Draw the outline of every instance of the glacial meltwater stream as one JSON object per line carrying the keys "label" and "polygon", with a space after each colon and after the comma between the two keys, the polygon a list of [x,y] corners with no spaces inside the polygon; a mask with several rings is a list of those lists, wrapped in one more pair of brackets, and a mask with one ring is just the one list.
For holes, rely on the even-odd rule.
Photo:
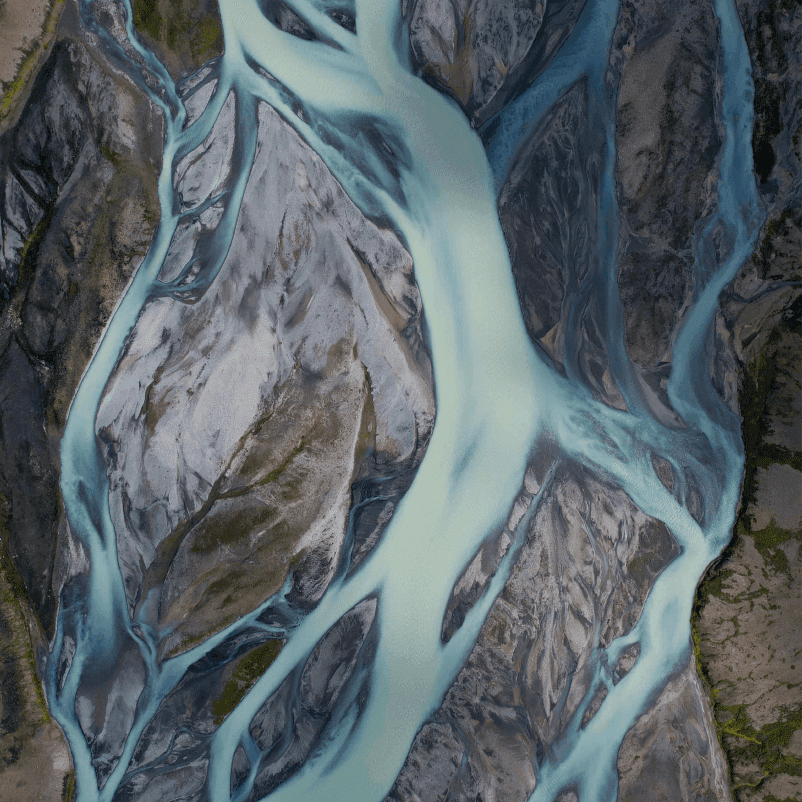
{"label": "glacial meltwater stream", "polygon": [[[111,319],[73,402],[62,446],[62,492],[72,535],[91,564],[90,580],[65,585],[47,675],[48,703],[71,744],[80,802],[111,801],[125,776],[140,734],[190,666],[239,629],[262,626],[257,617],[275,599],[183,655],[158,661],[159,633],[147,619],[130,620],[108,504],[109,485],[94,426],[105,386],[144,305],[156,296],[192,297],[214,282],[227,253],[256,149],[256,104],[267,101],[307,141],[366,215],[386,221],[397,231],[412,256],[426,317],[437,398],[435,431],[414,481],[372,554],[352,574],[340,571],[317,606],[297,622],[277,658],[212,737],[207,789],[211,802],[249,798],[261,754],[248,729],[255,714],[342,615],[366,598],[377,599],[377,642],[372,662],[352,678],[337,703],[320,748],[267,798],[278,801],[381,802],[404,763],[415,734],[439,704],[465,661],[487,613],[504,584],[540,495],[532,496],[516,537],[488,588],[448,644],[441,642],[441,623],[453,585],[487,536],[505,522],[522,488],[526,465],[544,432],[557,440],[566,455],[614,479],[644,512],[666,523],[683,552],[659,577],[633,630],[610,645],[595,671],[609,693],[589,725],[579,728],[587,698],[564,735],[538,767],[534,802],[550,802],[566,787],[577,789],[581,802],[614,802],[617,792],[616,756],[621,742],[651,697],[688,656],[690,608],[697,580],[730,538],[743,468],[738,419],[722,402],[711,381],[712,327],[720,293],[752,251],[761,218],[751,169],[752,89],[749,60],[733,0],[716,0],[724,73],[722,116],[726,137],[720,167],[717,210],[697,233],[694,301],[675,344],[668,396],[687,428],[670,429],[652,417],[624,350],[623,323],[616,282],[617,220],[614,178],[615,87],[604,79],[618,7],[614,0],[589,0],[573,33],[545,72],[493,121],[486,148],[457,105],[413,74],[400,0],[355,0],[356,33],[335,23],[328,0],[286,0],[318,37],[311,42],[283,33],[264,17],[256,0],[220,0],[226,47],[214,93],[204,113],[188,126],[182,99],[162,65],[136,38],[127,1],[127,38],[156,80],[146,85],[131,57],[94,20],[91,0],[82,0],[82,19],[164,112],[166,135],[160,184],[161,218],[152,246]],[[611,371],[626,403],[626,413],[597,402],[568,363],[563,377],[534,348],[523,325],[497,209],[497,190],[523,136],[567,89],[583,76],[591,87],[592,123],[605,133],[604,172],[599,196],[598,265],[588,279],[590,290],[604,296]],[[171,280],[158,278],[181,214],[173,183],[174,165],[207,137],[230,91],[237,96],[235,179],[204,264],[189,264]],[[80,686],[107,681],[128,648],[141,652],[149,674],[123,754],[101,789],[74,706]],[[701,526],[654,474],[652,453],[694,474],[707,510]],[[634,668],[615,685],[609,673],[622,649],[637,642],[642,650]],[[251,774],[232,794],[231,765],[240,744],[250,760]],[[329,133],[361,128],[373,131],[374,151]],[[710,245],[723,234],[724,255]]]}

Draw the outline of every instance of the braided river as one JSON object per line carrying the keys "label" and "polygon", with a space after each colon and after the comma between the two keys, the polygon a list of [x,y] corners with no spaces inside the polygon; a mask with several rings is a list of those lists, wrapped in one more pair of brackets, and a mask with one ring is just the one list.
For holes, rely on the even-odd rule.
{"label": "braided river", "polygon": [[[719,167],[716,211],[697,228],[694,270],[696,291],[674,347],[667,397],[685,426],[670,428],[651,413],[624,348],[623,316],[617,288],[618,216],[614,182],[616,88],[604,80],[618,8],[615,0],[588,0],[575,28],[545,71],[493,119],[481,138],[455,103],[412,72],[408,35],[399,0],[356,0],[353,5],[325,0],[286,0],[317,36],[312,42],[284,33],[265,19],[256,0],[220,0],[225,46],[216,87],[204,112],[190,124],[180,93],[160,61],[136,38],[127,4],[128,41],[155,78],[156,87],[138,81],[163,112],[166,132],[159,188],[161,216],[153,242],[110,321],[73,401],[61,449],[61,489],[71,531],[92,564],[88,581],[62,594],[46,680],[48,702],[72,749],[79,802],[111,801],[124,777],[141,733],[189,667],[237,630],[252,625],[271,600],[183,655],[157,660],[159,632],[128,612],[109,507],[109,481],[94,422],[106,385],[141,311],[155,297],[197,295],[215,281],[229,247],[256,148],[256,104],[266,101],[316,151],[363,214],[391,225],[411,254],[425,314],[438,405],[433,435],[417,475],[376,547],[354,572],[338,572],[318,605],[297,622],[277,658],[213,735],[206,791],[211,802],[249,799],[261,754],[248,729],[258,710],[343,615],[367,598],[377,599],[377,638],[372,660],[360,666],[339,698],[323,739],[303,766],[266,797],[275,801],[381,802],[394,783],[417,732],[440,703],[472,648],[488,611],[503,587],[539,495],[534,496],[492,581],[448,644],[441,641],[441,623],[453,586],[488,534],[504,523],[522,486],[527,463],[545,433],[570,457],[612,478],[644,512],[666,524],[682,552],[659,576],[632,631],[611,643],[596,673],[609,692],[587,727],[579,726],[590,697],[538,770],[532,802],[552,802],[565,787],[577,789],[581,802],[614,802],[617,795],[616,757],[620,744],[651,698],[689,655],[691,604],[699,577],[730,540],[744,467],[739,417],[722,402],[711,380],[714,317],[720,293],[751,254],[762,218],[752,170],[752,86],[749,57],[733,0],[716,0],[724,78],[721,118],[726,134]],[[524,136],[571,86],[584,77],[590,88],[592,117],[606,141],[595,238],[599,258],[588,285],[604,302],[611,372],[625,402],[626,412],[595,400],[569,361],[559,374],[531,343],[524,326],[497,209],[499,187]],[[235,179],[202,268],[189,264],[169,281],[159,275],[181,215],[173,186],[174,164],[205,140],[230,93],[237,95]],[[79,686],[117,671],[123,642],[135,642],[147,666],[147,679],[121,759],[100,789],[86,739],[74,710]],[[708,510],[701,525],[655,475],[651,454],[693,474]],[[636,642],[641,652],[632,670],[615,685],[607,669],[624,649]],[[250,760],[251,774],[232,792],[231,763],[241,745]],[[91,1],[82,0],[82,22],[110,49],[118,46],[94,20]],[[340,134],[336,148],[330,132],[368,128],[374,133],[371,148]],[[356,21],[355,32],[337,23],[329,12],[346,8]],[[723,254],[710,243],[723,232],[729,246]]]}

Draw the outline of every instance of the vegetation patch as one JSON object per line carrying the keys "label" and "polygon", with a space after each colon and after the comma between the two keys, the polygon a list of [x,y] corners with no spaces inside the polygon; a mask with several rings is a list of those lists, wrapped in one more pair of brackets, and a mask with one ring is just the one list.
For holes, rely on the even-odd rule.
{"label": "vegetation patch", "polygon": [[[802,776],[802,758],[782,753],[783,748],[787,747],[794,732],[802,728],[802,705],[793,710],[786,710],[780,720],[766,725],[758,730],[753,727],[746,711],[746,704],[735,706],[718,706],[717,725],[724,736],[730,736],[727,742],[729,755],[742,764],[758,764],[764,776],[756,783],[741,783],[734,786],[734,792],[743,787],[756,788],[768,778],[781,774]],[[727,721],[720,723],[720,716],[730,715]]]}
{"label": "vegetation patch", "polygon": [[757,549],[766,562],[777,572],[789,573],[788,560],[785,551],[779,546],[788,541],[794,539],[802,542],[802,530],[795,532],[777,527],[773,518],[769,525],[762,529],[750,532]]}
{"label": "vegetation patch", "polygon": [[224,43],[222,25],[216,3],[200,0],[133,0],[133,23],[138,32],[146,36],[174,77],[190,68],[194,69],[223,52]]}
{"label": "vegetation patch", "polygon": [[214,57],[223,51],[223,32],[221,22],[215,17],[205,17],[198,24],[195,30],[195,34],[190,41],[190,46],[193,57],[199,63]]}
{"label": "vegetation patch", "polygon": [[802,224],[802,217],[789,209],[784,209],[779,216],[766,224],[765,233],[758,247],[752,257],[753,263],[760,266],[764,277],[769,275],[772,256],[775,252],[774,241],[780,238],[788,237],[791,233],[790,225],[798,229]]}
{"label": "vegetation patch", "polygon": [[784,464],[802,472],[802,452],[793,451],[784,446],[765,442],[765,436],[772,433],[769,412],[769,400],[776,387],[779,370],[776,347],[784,331],[794,331],[794,320],[788,314],[770,335],[765,347],[752,364],[743,374],[739,396],[742,418],[742,431],[745,453],[745,471],[742,494],[742,500],[735,536],[751,536],[757,549],[769,565],[776,571],[788,571],[787,557],[779,546],[788,540],[802,538],[802,532],[794,532],[777,527],[773,520],[769,525],[759,530],[754,529],[754,518],[751,511],[757,501],[758,468],[766,470],[773,464]]}
{"label": "vegetation patch", "polygon": [[55,0],[44,24],[41,37],[26,54],[16,76],[8,86],[4,95],[0,101],[0,123],[9,116],[15,105],[29,81],[35,74],[41,58],[49,46],[53,38],[64,7],[64,0]]}
{"label": "vegetation patch", "polygon": [[258,484],[263,485],[269,484],[278,480],[286,470],[290,464],[305,448],[307,444],[305,438],[302,437],[298,446],[294,448],[284,461],[275,469],[266,475]]}
{"label": "vegetation patch", "polygon": [[133,5],[133,22],[136,29],[140,31],[145,31],[154,39],[158,41],[160,36],[163,20],[159,12],[157,0],[137,0]]}
{"label": "vegetation patch", "polygon": [[258,680],[267,670],[279,654],[283,645],[281,640],[271,640],[253,650],[241,660],[234,671],[232,678],[226,685],[220,698],[213,702],[212,709],[215,725],[219,726],[234,709]]}
{"label": "vegetation patch", "polygon": [[192,545],[192,553],[208,553],[219,546],[233,545],[249,535],[254,529],[267,524],[268,520],[275,515],[275,511],[269,507],[261,505],[256,508],[228,510],[224,510],[217,514],[211,513],[198,528],[198,534]]}
{"label": "vegetation patch", "polygon": [[731,569],[726,569],[707,574],[703,579],[699,587],[699,596],[706,598],[711,595],[728,601],[731,600],[724,590],[724,582],[735,574],[735,571]]}
{"label": "vegetation patch", "polygon": [[781,0],[781,2],[767,4],[757,12],[754,27],[748,19],[744,19],[744,30],[750,51],[758,67],[755,79],[754,122],[752,142],[755,170],[763,183],[769,179],[777,162],[773,142],[783,129],[781,104],[785,99],[785,89],[776,82],[765,77],[773,73],[783,73],[789,64],[783,45],[783,35],[779,29],[782,16],[792,13],[799,0]]}
{"label": "vegetation patch", "polygon": [[62,798],[63,802],[73,802],[75,794],[75,789],[76,783],[75,776],[75,772],[73,770],[64,776],[63,785]]}
{"label": "vegetation patch", "polygon": [[749,367],[743,372],[739,394],[739,402],[742,418],[742,432],[745,454],[745,471],[739,520],[750,534],[753,521],[748,509],[756,503],[757,468],[767,469],[771,464],[785,464],[802,471],[802,452],[793,451],[781,445],[764,442],[766,436],[772,433],[769,411],[769,403],[772,393],[776,391],[779,372],[777,346],[785,332],[795,332],[797,308],[802,306],[797,299],[784,318],[771,333],[763,350]]}
{"label": "vegetation patch", "polygon": [[27,288],[34,276],[39,250],[52,221],[55,210],[55,206],[47,206],[44,211],[43,217],[33,230],[23,246],[18,273],[17,285],[23,290]]}

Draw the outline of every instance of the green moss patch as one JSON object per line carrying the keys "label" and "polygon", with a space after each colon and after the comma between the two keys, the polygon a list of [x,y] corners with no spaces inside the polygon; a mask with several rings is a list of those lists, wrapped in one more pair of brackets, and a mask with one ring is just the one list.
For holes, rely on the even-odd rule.
{"label": "green moss patch", "polygon": [[783,129],[781,106],[785,99],[785,90],[778,82],[767,77],[775,73],[783,73],[789,65],[783,44],[787,37],[782,30],[789,21],[781,18],[793,12],[799,0],[781,0],[780,2],[768,3],[757,11],[753,27],[748,18],[744,20],[744,32],[754,61],[757,65],[755,80],[755,116],[752,141],[755,170],[762,182],[767,181],[776,165],[776,156],[772,141]]}
{"label": "green moss patch", "polygon": [[802,530],[795,532],[778,527],[773,519],[768,526],[760,530],[750,532],[756,547],[768,565],[777,572],[789,572],[788,560],[785,551],[779,547],[790,540],[799,540],[802,544]]}
{"label": "green moss patch", "polygon": [[215,725],[219,726],[224,720],[236,707],[252,687],[271,665],[281,651],[284,642],[277,640],[271,640],[253,650],[240,660],[231,678],[227,683],[220,698],[214,701],[212,705],[212,711],[215,717]]}
{"label": "green moss patch", "polygon": [[43,217],[33,230],[23,246],[18,274],[18,285],[22,290],[26,289],[34,277],[39,250],[52,221],[55,207],[50,206],[45,209]]}
{"label": "green moss patch", "polygon": [[[701,614],[709,599],[716,598],[716,605],[739,605],[763,595],[774,596],[767,588],[760,586],[755,590],[754,576],[749,572],[753,590],[740,593],[728,589],[746,541],[750,539],[763,560],[764,576],[784,573],[792,577],[786,552],[789,541],[802,541],[802,533],[780,528],[774,520],[759,529],[755,525],[759,472],[779,463],[802,471],[802,453],[767,441],[773,433],[772,424],[789,370],[788,354],[801,330],[802,302],[797,298],[791,304],[769,334],[760,352],[742,371],[739,396],[745,457],[745,470],[741,503],[732,541],[699,584],[691,622],[697,672],[710,693],[717,734],[733,777],[734,798],[762,799],[766,802],[784,802],[758,793],[768,779],[783,774],[802,776],[802,759],[784,753],[793,733],[802,727],[802,706],[781,708],[778,720],[759,729],[754,726],[749,714],[750,707],[728,682],[738,684],[735,676],[730,680],[720,677],[721,672],[715,672],[716,688],[705,663],[705,633],[701,627]],[[767,224],[762,242],[752,260],[766,277],[776,270],[775,249],[789,251],[785,246],[793,240],[800,225],[799,215],[794,211],[785,211]],[[739,704],[722,704],[722,696]],[[738,635],[738,618],[731,619]],[[768,603],[768,608],[775,611],[779,605]],[[723,622],[728,613],[718,614]],[[711,641],[719,637],[713,632]]]}
{"label": "green moss patch", "polygon": [[163,23],[163,19],[159,11],[157,0],[137,0],[133,4],[133,21],[134,25],[137,30],[146,32],[154,39],[158,41],[160,37],[161,30]]}
{"label": "green moss patch", "polygon": [[729,601],[730,599],[724,588],[724,583],[736,573],[730,569],[726,569],[706,575],[700,584],[699,589],[699,595],[705,598],[712,596]]}
{"label": "green moss patch", "polygon": [[292,461],[304,450],[307,444],[305,438],[301,438],[299,445],[293,449],[291,453],[287,457],[278,467],[269,473],[257,484],[264,485],[277,481],[287,469]]}
{"label": "green moss patch", "polygon": [[190,41],[190,46],[193,57],[197,62],[202,62],[223,52],[223,32],[221,22],[215,17],[206,17],[199,22],[195,30],[195,35]]}
{"label": "green moss patch", "polygon": [[157,56],[175,77],[192,71],[223,52],[224,43],[222,25],[217,4],[203,0],[133,0],[133,26],[154,50]]}
{"label": "green moss patch", "polygon": [[63,784],[62,799],[63,802],[73,802],[75,794],[76,786],[75,773],[71,770],[64,778]]}
{"label": "green moss patch", "polygon": [[[50,717],[42,687],[38,675],[35,658],[22,607],[24,604],[36,619],[35,609],[31,601],[23,581],[8,552],[9,531],[8,526],[9,503],[5,496],[0,493],[0,600],[15,608],[18,615],[16,626],[20,638],[25,645],[24,662],[28,670],[30,682],[34,690],[37,703],[42,715],[41,722],[49,721]],[[11,653],[9,644],[3,644],[3,653]]]}
{"label": "green moss patch", "polygon": [[745,471],[739,520],[744,530],[751,533],[753,521],[750,509],[756,502],[758,468],[766,469],[773,464],[784,464],[802,472],[802,452],[797,452],[780,445],[765,442],[766,436],[773,433],[769,413],[770,399],[777,390],[777,383],[780,372],[777,347],[785,333],[793,331],[795,322],[792,315],[786,315],[771,333],[763,350],[743,373],[739,395],[739,402],[742,418],[742,432],[745,454]]}

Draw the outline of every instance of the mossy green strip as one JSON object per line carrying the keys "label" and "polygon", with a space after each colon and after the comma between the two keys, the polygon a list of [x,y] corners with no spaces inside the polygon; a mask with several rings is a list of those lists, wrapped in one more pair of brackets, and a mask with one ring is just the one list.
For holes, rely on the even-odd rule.
{"label": "mossy green strip", "polygon": [[783,543],[794,539],[802,542],[802,530],[795,532],[778,527],[773,518],[767,527],[762,529],[749,532],[753,539],[757,549],[766,562],[777,572],[788,572],[789,568],[786,554],[780,547]]}
{"label": "mossy green strip", "polygon": [[74,798],[76,781],[74,770],[65,775],[63,783],[62,802],[73,802]]}
{"label": "mossy green strip", "polygon": [[271,640],[252,651],[241,660],[237,666],[230,681],[226,684],[221,697],[212,703],[212,711],[215,717],[215,725],[220,726],[227,715],[233,711],[250,689],[266,671],[279,654],[283,645],[280,640]]}
{"label": "mossy green strip", "polygon": [[[776,572],[789,572],[788,559],[782,546],[792,539],[802,540],[802,533],[780,528],[774,520],[761,529],[755,528],[753,512],[758,491],[758,469],[767,469],[774,464],[783,464],[802,471],[802,453],[764,441],[772,434],[770,410],[773,398],[780,388],[784,367],[781,360],[789,334],[800,335],[800,300],[796,299],[770,333],[761,351],[742,373],[739,395],[745,456],[745,472],[741,505],[732,541],[698,586],[691,623],[694,651],[698,674],[710,693],[717,736],[727,760],[729,772],[748,766],[759,766],[763,776],[753,782],[732,782],[735,799],[740,799],[739,788],[754,798],[754,789],[760,788],[767,780],[780,774],[802,775],[802,759],[783,753],[795,731],[802,728],[802,707],[783,709],[778,720],[759,729],[755,728],[750,718],[748,704],[722,705],[718,688],[713,688],[702,652],[703,636],[700,630],[700,614],[709,599],[715,597],[725,604],[744,602],[768,593],[765,587],[750,593],[737,593],[727,590],[727,582],[735,573],[729,566],[735,553],[743,547],[743,541],[750,537],[767,568]],[[795,212],[785,211],[767,224],[764,238],[753,260],[769,274],[776,239],[789,237],[791,225],[800,226],[799,216]],[[763,798],[765,802],[791,802],[778,800],[769,795]],[[737,635],[737,617],[733,619]]]}
{"label": "mossy green strip", "polygon": [[[802,758],[796,756],[784,754],[781,750],[788,745],[794,732],[802,728],[802,706],[792,711],[786,711],[783,718],[776,722],[768,724],[757,730],[752,725],[746,712],[746,705],[720,707],[719,711],[732,713],[732,718],[721,725],[723,733],[734,736],[742,741],[736,745],[730,744],[729,750],[732,755],[737,757],[740,763],[749,764],[757,763],[763,771],[764,779],[781,774],[802,776]],[[749,787],[760,786],[759,782]]]}

